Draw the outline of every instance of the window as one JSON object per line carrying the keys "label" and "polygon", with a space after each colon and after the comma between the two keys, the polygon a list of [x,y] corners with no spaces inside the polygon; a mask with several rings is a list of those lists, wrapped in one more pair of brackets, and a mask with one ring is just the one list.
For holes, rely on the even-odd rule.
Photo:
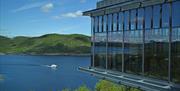
{"label": "window", "polygon": [[172,41],[171,46],[172,44],[171,49],[171,55],[172,61],[171,59],[172,63],[172,80],[175,84],[176,83],[180,84],[180,9],[179,11],[180,7],[180,1],[177,1],[173,3],[172,6],[172,27],[173,25],[172,34]]}
{"label": "window", "polygon": [[153,6],[153,28],[156,28],[154,29],[148,29],[152,27],[150,27],[150,19],[148,19],[149,15],[151,15],[147,12],[152,9],[150,7],[146,8],[146,17],[145,21],[146,27],[145,36],[144,53],[144,66],[145,76],[161,79],[166,80],[168,79],[168,61],[169,55],[168,57],[169,51],[169,43],[168,39],[169,37],[168,33],[169,33],[168,29],[160,29],[160,5],[155,5],[157,6]]}
{"label": "window", "polygon": [[160,5],[157,5],[153,7],[153,28],[160,28]]}
{"label": "window", "polygon": [[152,18],[152,7],[146,7],[145,10],[145,27],[146,29],[150,29],[152,24],[151,22]]}
{"label": "window", "polygon": [[91,32],[93,35],[94,32],[95,20],[93,16],[91,19]]}
{"label": "window", "polygon": [[103,31],[106,32],[107,30],[107,15],[104,15],[103,20]]}
{"label": "window", "polygon": [[96,16],[95,19],[95,32],[98,32],[98,16]]}
{"label": "window", "polygon": [[95,67],[100,68],[101,68],[105,69],[106,65],[106,33],[101,33],[103,32],[99,33],[95,33],[95,42],[94,40],[95,44],[94,49],[95,47],[94,54],[94,63]]}
{"label": "window", "polygon": [[162,7],[162,27],[169,27],[169,23],[170,11],[170,5],[168,4],[164,4]]}
{"label": "window", "polygon": [[117,31],[117,13],[114,13],[113,16],[113,31]]}
{"label": "window", "polygon": [[108,31],[112,31],[112,14],[109,14],[108,17]]}
{"label": "window", "polygon": [[131,30],[135,30],[136,28],[136,10],[131,10]]}
{"label": "window", "polygon": [[176,1],[178,2],[173,3],[172,8],[173,8],[172,13],[172,25],[173,27],[180,26],[180,1]]}
{"label": "window", "polygon": [[119,29],[119,30],[123,30],[123,13],[121,11],[119,14],[119,19],[118,17],[119,21],[119,25],[118,23]]}
{"label": "window", "polygon": [[138,9],[138,18],[137,16],[138,29],[143,29],[143,25],[144,15],[144,10],[145,9],[142,8]]}
{"label": "window", "polygon": [[122,32],[109,32],[108,35],[109,39],[108,37],[108,69],[119,71],[122,71]]}
{"label": "window", "polygon": [[124,30],[129,30],[129,11],[125,11],[124,14],[124,22],[125,26],[124,24]]}
{"label": "window", "polygon": [[99,32],[102,32],[103,28],[102,30],[102,18],[103,20],[102,16],[99,16]]}

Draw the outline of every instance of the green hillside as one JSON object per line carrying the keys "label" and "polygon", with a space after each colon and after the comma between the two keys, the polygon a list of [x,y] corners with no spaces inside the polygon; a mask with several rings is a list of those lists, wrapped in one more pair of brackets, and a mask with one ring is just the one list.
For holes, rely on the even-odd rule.
{"label": "green hillside", "polygon": [[54,34],[49,34],[38,37],[26,37],[20,36],[13,38],[9,38],[2,36],[0,36],[0,53],[11,54],[79,54],[90,53],[90,37],[88,36],[77,34],[66,35]]}

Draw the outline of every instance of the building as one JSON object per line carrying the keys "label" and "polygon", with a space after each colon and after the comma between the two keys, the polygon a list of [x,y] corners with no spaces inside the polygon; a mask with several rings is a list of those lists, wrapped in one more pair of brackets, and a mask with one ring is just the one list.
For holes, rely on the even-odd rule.
{"label": "building", "polygon": [[79,69],[86,72],[93,74],[95,76],[122,84],[126,85],[140,88],[144,90],[157,91],[161,90],[162,91],[170,90],[175,91],[180,91],[180,0],[102,0],[97,2],[97,8],[92,10],[87,11],[83,13],[86,16],[90,16],[92,24],[92,55],[91,66],[86,68],[80,67]]}

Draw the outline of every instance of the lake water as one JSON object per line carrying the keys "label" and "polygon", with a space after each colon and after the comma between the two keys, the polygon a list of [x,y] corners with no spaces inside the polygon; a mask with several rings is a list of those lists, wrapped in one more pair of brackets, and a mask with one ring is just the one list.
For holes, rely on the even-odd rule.
{"label": "lake water", "polygon": [[[73,89],[78,87],[84,84],[90,88],[93,89],[95,85],[98,80],[94,77],[89,74],[78,71],[78,67],[81,66],[89,66],[90,64],[90,57],[66,56],[21,56],[11,55],[8,55],[4,56],[0,56],[0,74],[4,74],[3,75],[5,79],[2,81],[0,81],[0,91],[60,91],[65,88],[69,88]],[[47,66],[53,64],[54,64],[58,65],[57,69],[53,69]]]}

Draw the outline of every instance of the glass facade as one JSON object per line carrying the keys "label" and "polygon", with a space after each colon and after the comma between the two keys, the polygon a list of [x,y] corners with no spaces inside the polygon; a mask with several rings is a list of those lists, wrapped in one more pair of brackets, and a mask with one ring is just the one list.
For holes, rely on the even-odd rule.
{"label": "glass facade", "polygon": [[95,36],[94,41],[94,66],[98,68],[106,68],[106,33],[95,33],[94,38]]}
{"label": "glass facade", "polygon": [[171,59],[172,65],[172,76],[173,82],[178,83],[180,83],[180,9],[179,11],[180,7],[180,1],[176,1],[178,2],[174,2],[172,5],[172,28],[173,26],[172,31],[172,33],[171,40],[172,38],[171,43],[171,57],[172,61]]}
{"label": "glass facade", "polygon": [[[169,17],[164,17],[163,13],[164,14],[168,12],[169,14],[171,13],[167,11],[171,8],[161,8],[160,6],[161,5],[157,5],[152,7],[153,8],[152,12],[148,12],[151,14],[151,13],[153,14],[152,19],[153,17],[153,28],[150,28],[148,27],[152,25],[145,25],[148,26],[147,30],[145,32],[145,47],[144,51],[145,51],[144,55],[145,59],[145,75],[148,76],[161,79],[168,79],[168,69],[169,47],[169,28],[162,28],[160,27],[161,21],[160,23],[161,17],[160,15],[162,14],[162,17],[163,21],[168,19],[169,20]],[[147,14],[146,15],[148,16],[144,16],[148,18],[151,15]],[[162,9],[163,12],[161,14],[160,10]],[[150,9],[152,8],[148,8],[146,10]],[[148,24],[150,24],[148,19]],[[163,10],[166,9],[167,9],[167,10]],[[166,19],[164,18],[168,18]],[[146,24],[146,21],[145,22]]]}
{"label": "glass facade", "polygon": [[101,16],[94,16],[92,26],[93,30],[93,42],[92,44],[94,49],[93,54],[94,68],[100,68],[122,72],[129,74],[133,74],[169,81],[175,83],[180,83],[180,9],[180,1],[176,1],[171,3],[166,3],[133,9],[109,14]]}

